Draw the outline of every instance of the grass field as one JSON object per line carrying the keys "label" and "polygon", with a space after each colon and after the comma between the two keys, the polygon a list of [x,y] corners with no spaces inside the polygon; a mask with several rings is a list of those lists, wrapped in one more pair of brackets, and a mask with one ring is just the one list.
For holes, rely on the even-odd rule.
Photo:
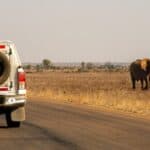
{"label": "grass field", "polygon": [[49,100],[54,100],[66,102],[70,102],[78,104],[85,104],[99,106],[104,106],[109,108],[118,109],[130,112],[134,112],[150,114],[150,89],[146,91],[142,91],[140,88],[140,83],[137,84],[137,89],[132,91],[131,86],[129,72],[108,72],[102,71],[104,72],[92,73],[93,72],[87,73],[74,73],[54,72],[45,73],[47,72],[33,73],[27,74],[28,97],[32,99],[37,98],[41,98]]}

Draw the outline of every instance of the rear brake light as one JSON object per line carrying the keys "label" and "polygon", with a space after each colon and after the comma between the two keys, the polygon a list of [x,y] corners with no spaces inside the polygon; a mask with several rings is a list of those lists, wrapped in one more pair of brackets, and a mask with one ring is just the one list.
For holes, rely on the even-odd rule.
{"label": "rear brake light", "polygon": [[26,87],[25,86],[26,79],[24,70],[21,68],[19,68],[18,71],[18,90],[25,90]]}
{"label": "rear brake light", "polygon": [[0,49],[5,49],[6,47],[6,45],[0,45]]}
{"label": "rear brake light", "polygon": [[8,87],[0,87],[0,91],[8,91]]}
{"label": "rear brake light", "polygon": [[19,79],[19,82],[25,82],[25,73],[24,72],[20,72],[18,73],[19,77],[18,75]]}

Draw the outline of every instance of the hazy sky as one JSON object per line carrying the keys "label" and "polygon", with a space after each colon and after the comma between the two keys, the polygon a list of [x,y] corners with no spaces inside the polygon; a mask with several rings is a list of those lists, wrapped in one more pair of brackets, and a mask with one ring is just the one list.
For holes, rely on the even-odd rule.
{"label": "hazy sky", "polygon": [[0,9],[0,39],[3,40],[8,39],[15,42],[22,59],[25,62],[39,62],[44,58],[48,58],[54,62],[78,62],[85,61],[94,62],[113,61],[118,62],[122,61],[124,62],[131,61],[137,58],[144,57],[150,57],[150,0],[11,0],[0,1],[1,2]]}

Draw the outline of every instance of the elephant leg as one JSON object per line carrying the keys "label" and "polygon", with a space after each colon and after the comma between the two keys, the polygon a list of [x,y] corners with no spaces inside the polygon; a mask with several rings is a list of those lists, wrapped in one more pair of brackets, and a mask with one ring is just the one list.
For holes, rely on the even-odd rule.
{"label": "elephant leg", "polygon": [[136,85],[135,87],[136,82],[134,78],[133,77],[131,78],[132,82],[132,89],[136,89]]}
{"label": "elephant leg", "polygon": [[148,89],[148,81],[146,76],[144,79],[145,83],[145,85],[144,89]]}
{"label": "elephant leg", "polygon": [[144,85],[144,80],[142,79],[140,79],[141,83],[141,88],[143,91],[144,87],[143,89],[144,86],[143,83]]}

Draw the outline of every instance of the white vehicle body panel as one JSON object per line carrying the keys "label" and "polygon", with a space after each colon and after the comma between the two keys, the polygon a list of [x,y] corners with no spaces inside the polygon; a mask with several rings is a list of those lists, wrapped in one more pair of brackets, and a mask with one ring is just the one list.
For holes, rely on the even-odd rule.
{"label": "white vehicle body panel", "polygon": [[[9,90],[7,91],[0,91],[0,95],[16,95],[17,93],[17,69],[20,65],[21,67],[21,62],[19,57],[15,46],[12,42],[8,41],[3,41],[1,42],[0,40],[0,45],[6,45],[6,49],[1,50],[2,53],[6,53],[5,54],[8,58],[10,62],[11,68],[10,76],[9,77],[6,82],[1,85],[0,86],[1,87],[8,87]],[[12,88],[11,86],[12,83]],[[10,54],[11,53],[13,54]]]}
{"label": "white vehicle body panel", "polygon": [[2,88],[8,87],[8,90],[4,91],[2,91],[0,90],[0,96],[8,97],[6,98],[7,103],[6,101],[7,104],[11,104],[11,101],[7,100],[9,99],[13,99],[12,103],[13,105],[16,101],[16,105],[19,101],[19,99],[15,97],[24,96],[22,97],[20,102],[22,103],[22,98],[24,103],[25,103],[26,95],[26,89],[18,89],[18,69],[21,65],[22,66],[19,56],[17,52],[17,50],[13,42],[9,41],[0,41],[0,45],[6,45],[6,48],[1,50],[0,48],[0,52],[4,53],[7,57],[10,63],[11,67],[11,69],[9,77],[3,84],[0,84],[0,89]]}

